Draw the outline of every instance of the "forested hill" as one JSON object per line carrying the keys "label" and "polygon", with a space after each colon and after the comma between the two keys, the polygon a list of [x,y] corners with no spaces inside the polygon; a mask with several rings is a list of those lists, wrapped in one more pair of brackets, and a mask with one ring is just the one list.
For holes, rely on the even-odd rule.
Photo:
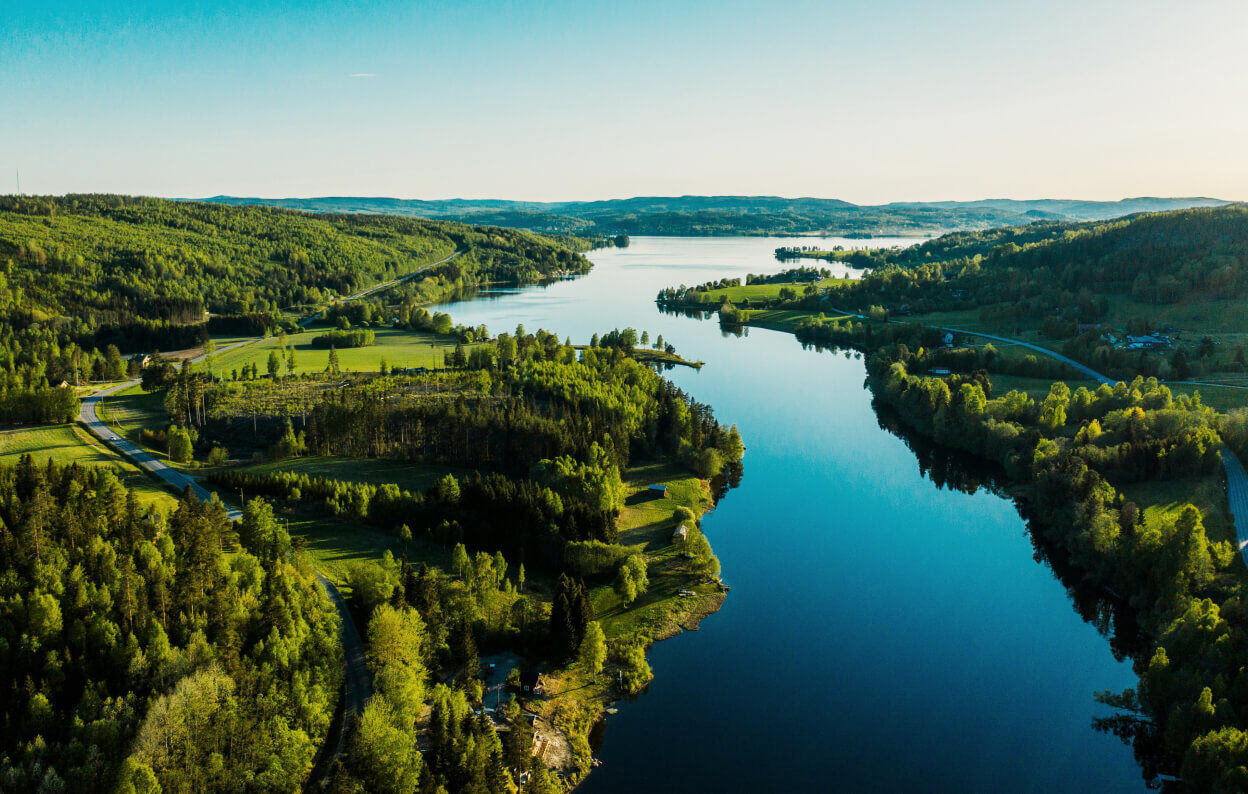
{"label": "forested hill", "polygon": [[1221,207],[1139,215],[1114,221],[1076,224],[1040,223],[1027,226],[951,234],[908,249],[881,251],[876,255],[846,254],[876,268],[857,289],[874,300],[910,300],[915,311],[967,308],[1002,303],[1044,314],[1078,314],[1088,323],[1099,314],[1093,305],[1075,309],[1092,298],[1123,295],[1145,304],[1165,304],[1193,298],[1232,298],[1248,294],[1248,205],[1238,204]]}
{"label": "forested hill", "polygon": [[1025,201],[1005,199],[962,202],[902,202],[883,205],[859,205],[836,199],[753,196],[706,196],[650,197],[584,202],[540,202],[459,199],[430,201],[375,197],[343,197],[262,199],[216,196],[203,201],[232,205],[261,205],[328,213],[377,213],[484,223],[549,232],[601,235],[629,234],[642,235],[816,234],[849,235],[937,234],[949,231],[1024,224],[1039,220],[1068,221],[1104,220],[1136,213],[1221,205],[1227,202],[1208,198],[1135,198],[1118,201],[1042,200]]}
{"label": "forested hill", "polygon": [[401,217],[310,214],[263,207],[239,207],[109,195],[73,195],[61,197],[0,197],[0,313],[20,324],[57,317],[66,330],[85,336],[105,324],[151,323],[202,324],[206,313],[223,314],[273,313],[296,306],[310,305],[409,273],[462,249],[466,253],[428,274],[446,281],[527,281],[560,273],[588,271],[589,263],[576,251],[577,241],[559,241],[522,231]]}

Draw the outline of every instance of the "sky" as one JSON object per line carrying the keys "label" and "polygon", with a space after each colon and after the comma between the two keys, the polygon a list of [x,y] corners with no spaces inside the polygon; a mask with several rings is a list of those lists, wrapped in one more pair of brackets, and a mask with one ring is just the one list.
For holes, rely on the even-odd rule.
{"label": "sky", "polygon": [[1146,195],[1248,199],[1248,9],[1245,0],[876,0],[660,2],[496,2],[344,1],[5,0],[0,18],[0,192],[40,193],[107,192],[166,196],[369,196],[583,200],[647,195],[734,194],[831,197],[861,203],[1010,197],[1108,199]]}

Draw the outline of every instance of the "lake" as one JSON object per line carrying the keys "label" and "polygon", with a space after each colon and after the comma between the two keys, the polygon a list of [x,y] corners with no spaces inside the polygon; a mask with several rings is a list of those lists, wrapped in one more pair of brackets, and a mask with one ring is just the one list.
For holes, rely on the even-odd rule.
{"label": "lake", "polygon": [[648,690],[607,719],[597,755],[603,762],[582,787],[585,792],[738,791],[1136,792],[1146,790],[1130,748],[1091,727],[1093,717],[1108,715],[1092,694],[1136,685],[1129,663],[1115,660],[1108,639],[1080,617],[1066,589],[1046,564],[1038,561],[1027,528],[1012,502],[982,488],[973,493],[935,484],[905,441],[882,427],[864,385],[864,364],[854,353],[805,351],[791,335],[752,328],[742,337],[723,333],[716,322],[659,313],[653,298],[662,287],[778,271],[773,249],[790,245],[893,245],[914,241],[850,241],[773,238],[634,238],[628,248],[593,251],[591,275],[543,286],[509,290],[442,307],[459,323],[486,324],[494,331],[543,328],[585,343],[593,333],[630,326],[664,336],[684,357],[706,362],[701,371],[677,367],[667,375],[698,400],[711,404],[721,422],[738,424],[747,447],[742,481],[703,522],[731,591],[722,609],[693,631],[655,645],[649,656],[656,678]]}

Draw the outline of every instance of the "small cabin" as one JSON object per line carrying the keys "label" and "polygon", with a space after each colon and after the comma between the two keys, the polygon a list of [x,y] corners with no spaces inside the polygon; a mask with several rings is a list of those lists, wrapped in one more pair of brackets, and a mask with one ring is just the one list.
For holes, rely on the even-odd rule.
{"label": "small cabin", "polygon": [[688,536],[688,529],[686,525],[682,524],[675,531],[673,535],[673,542],[680,542],[682,543],[686,541]]}
{"label": "small cabin", "polygon": [[525,694],[537,694],[541,692],[542,688],[542,684],[541,675],[535,671],[525,671],[520,674],[520,691]]}
{"label": "small cabin", "polygon": [[652,496],[661,497],[665,497],[667,493],[667,486],[663,484],[649,484],[646,491]]}

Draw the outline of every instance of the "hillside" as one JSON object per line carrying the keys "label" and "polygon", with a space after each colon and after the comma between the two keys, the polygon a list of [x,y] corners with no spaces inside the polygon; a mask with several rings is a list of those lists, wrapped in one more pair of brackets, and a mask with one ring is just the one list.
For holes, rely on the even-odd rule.
{"label": "hillside", "polygon": [[75,195],[60,197],[0,197],[0,422],[67,421],[76,413],[75,400],[54,386],[122,378],[129,368],[123,354],[195,347],[209,336],[249,336],[292,325],[307,310],[369,286],[420,272],[406,287],[412,301],[429,303],[484,282],[520,283],[589,270],[591,264],[579,253],[588,243],[571,238],[557,240],[523,231],[403,217],[320,215],[263,207],[237,207],[110,195]]}
{"label": "hillside", "polygon": [[901,202],[882,205],[858,205],[836,199],[753,196],[706,196],[650,197],[581,202],[540,202],[454,199],[432,201],[360,197],[288,198],[271,199],[216,196],[203,201],[237,206],[260,205],[327,213],[355,212],[402,215],[498,225],[560,233],[657,235],[808,234],[849,235],[932,235],[954,230],[1025,224],[1039,220],[1068,221],[1104,220],[1136,213],[1220,205],[1227,202],[1206,198],[1136,198],[1117,201],[1045,200],[1024,201],[1007,199],[960,202]]}
{"label": "hillside", "polygon": [[0,288],[0,312],[19,324],[56,318],[56,324],[77,335],[89,335],[104,325],[203,324],[206,312],[216,315],[276,314],[292,306],[311,305],[404,275],[462,249],[460,257],[429,271],[428,276],[450,283],[465,281],[531,281],[563,272],[587,272],[589,262],[562,242],[511,229],[490,229],[430,220],[382,216],[318,215],[261,207],[236,207],[145,198],[94,195],[53,198],[0,198],[0,262],[6,266]]}

